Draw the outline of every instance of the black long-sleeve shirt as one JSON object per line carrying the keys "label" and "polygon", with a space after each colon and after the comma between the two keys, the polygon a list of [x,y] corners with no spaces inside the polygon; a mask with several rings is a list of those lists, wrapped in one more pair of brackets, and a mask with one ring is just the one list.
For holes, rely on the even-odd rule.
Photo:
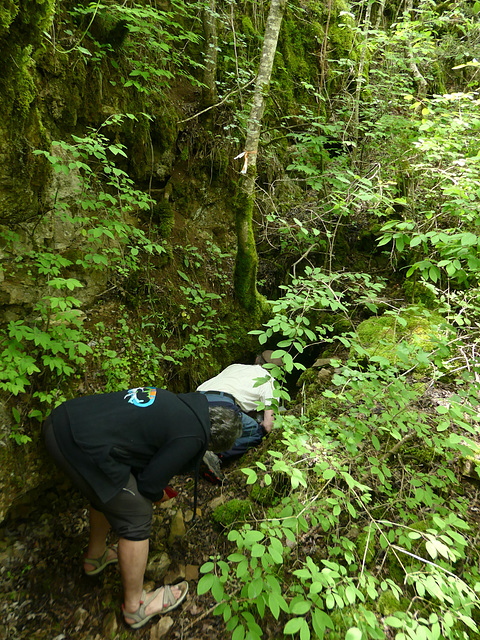
{"label": "black long-sleeve shirt", "polygon": [[172,477],[196,466],[202,458],[207,448],[210,436],[210,423],[207,399],[200,393],[174,394],[164,389],[145,387],[127,391],[81,397],[64,402],[52,414],[53,427],[58,444],[68,461],[92,487],[103,502],[107,502],[126,485],[131,472],[135,475],[140,493],[153,501],[161,499],[165,488]]}

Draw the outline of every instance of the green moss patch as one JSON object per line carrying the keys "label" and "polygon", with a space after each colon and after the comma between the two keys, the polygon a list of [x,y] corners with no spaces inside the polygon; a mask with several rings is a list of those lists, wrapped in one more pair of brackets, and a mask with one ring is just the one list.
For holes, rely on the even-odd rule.
{"label": "green moss patch", "polygon": [[[439,314],[431,312],[420,306],[414,306],[403,310],[400,314],[369,318],[361,323],[357,328],[357,335],[363,348],[366,352],[368,357],[384,358],[393,364],[402,366],[402,361],[399,357],[399,347],[403,342],[426,352],[432,351],[435,347],[437,340],[442,338],[445,332],[445,322]],[[352,350],[349,357],[359,358]]]}

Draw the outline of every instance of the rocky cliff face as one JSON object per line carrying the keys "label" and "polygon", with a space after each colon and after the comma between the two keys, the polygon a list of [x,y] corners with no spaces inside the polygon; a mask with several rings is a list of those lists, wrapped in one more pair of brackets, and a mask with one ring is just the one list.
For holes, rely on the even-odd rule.
{"label": "rocky cliff face", "polygon": [[[38,428],[44,415],[64,397],[115,389],[147,376],[152,383],[188,390],[230,359],[244,356],[254,347],[246,317],[235,308],[232,280],[236,239],[234,216],[242,161],[233,160],[240,150],[265,19],[264,12],[236,16],[233,31],[230,14],[215,25],[207,13],[201,21],[167,2],[80,4],[74,1],[34,0],[0,0],[0,328],[5,372],[0,373],[0,452],[3,457],[1,518],[12,497],[37,486],[43,457]],[[308,88],[317,76],[324,8],[309,2],[300,32],[295,17],[286,15],[275,66],[275,129],[294,100],[304,105],[310,98]],[[264,214],[273,209],[279,195],[288,204],[299,190],[294,181],[277,181],[293,152],[285,136],[273,133],[258,164]],[[213,70],[223,96],[220,109],[207,110],[218,87],[202,87],[202,82],[211,82],[203,72],[204,44],[214,37],[222,41],[222,54]],[[264,274],[271,288],[281,272],[274,257]],[[338,14],[343,4],[334,2],[331,9]],[[272,249],[265,236],[266,254]]]}
{"label": "rocky cliff face", "polygon": [[[196,165],[192,153],[205,134],[194,124],[182,129],[181,120],[199,110],[200,91],[192,83],[161,68],[160,57],[170,55],[167,43],[149,40],[149,30],[159,28],[137,4],[123,21],[116,3],[102,13],[71,2],[0,0],[0,307],[3,344],[11,350],[6,371],[0,375],[0,522],[14,500],[31,492],[51,477],[51,465],[44,455],[39,429],[42,417],[65,395],[108,390],[109,379],[128,384],[127,368],[132,366],[132,345],[118,350],[131,356],[112,358],[115,351],[106,349],[121,315],[119,305],[145,299],[146,262],[157,247],[161,254],[149,267],[149,296],[161,325],[167,325],[161,314],[170,314],[164,338],[187,330],[177,323],[173,300],[179,289],[175,248],[185,243],[198,258],[197,243],[223,246],[234,238],[234,224],[228,203],[229,194],[211,179],[222,159]],[[76,341],[107,375],[103,382],[78,386],[84,370]],[[83,324],[95,315],[103,327],[95,338],[88,338]],[[109,297],[109,318],[95,310]],[[162,384],[161,357],[153,368],[158,384]],[[190,265],[188,252],[178,257],[184,273]],[[114,126],[102,126],[115,120],[118,114],[130,114]],[[165,28],[174,20],[165,4]],[[193,356],[193,348],[180,354],[182,359]],[[145,350],[137,365],[145,369]],[[53,141],[68,141],[67,146],[52,146]],[[157,339],[162,329],[156,328],[150,341]],[[184,318],[194,318],[183,305]],[[101,342],[103,355],[93,353]],[[135,343],[146,343],[144,334]],[[149,341],[155,355],[159,348]],[[182,34],[188,27],[179,25]]]}

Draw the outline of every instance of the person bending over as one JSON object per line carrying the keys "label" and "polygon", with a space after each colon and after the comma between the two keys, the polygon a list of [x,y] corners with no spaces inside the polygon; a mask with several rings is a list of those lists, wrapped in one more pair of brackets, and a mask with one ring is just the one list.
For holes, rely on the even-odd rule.
{"label": "person bending over", "polygon": [[[264,436],[272,430],[274,419],[274,411],[271,407],[274,396],[274,379],[270,372],[262,366],[268,363],[283,366],[283,361],[279,358],[272,358],[273,351],[268,350],[257,356],[254,365],[238,364],[232,364],[215,376],[197,387],[197,391],[204,393],[209,400],[217,396],[223,399],[226,407],[230,403],[239,407],[242,412],[242,434],[231,449],[222,451],[219,455],[221,462],[241,456],[250,448],[259,444]],[[263,417],[259,422],[252,416],[258,413],[258,406],[264,404]]]}
{"label": "person bending over", "polygon": [[[161,587],[149,593],[144,592],[143,584],[148,555],[154,503],[169,499],[165,489],[173,476],[195,468],[195,513],[199,467],[206,450],[221,451],[229,448],[241,433],[241,412],[234,406],[226,407],[200,393],[173,394],[163,388],[141,387],[125,391],[81,397],[69,400],[55,408],[43,425],[47,450],[58,465],[90,502],[90,530],[88,547],[84,559],[84,570],[87,575],[96,575],[109,565],[118,562],[124,593],[123,615],[126,623],[135,629],[142,627],[154,616],[171,610],[183,602],[188,590],[188,583],[184,581],[178,585]],[[119,536],[118,549],[105,546],[110,528]]]}

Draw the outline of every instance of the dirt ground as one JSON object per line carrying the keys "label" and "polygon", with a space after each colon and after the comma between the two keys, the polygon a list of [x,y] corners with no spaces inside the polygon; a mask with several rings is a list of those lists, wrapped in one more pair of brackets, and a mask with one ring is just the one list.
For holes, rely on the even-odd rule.
{"label": "dirt ground", "polygon": [[[142,629],[133,631],[125,624],[121,613],[122,591],[118,568],[113,564],[97,577],[85,576],[82,569],[82,556],[88,541],[87,506],[83,498],[67,484],[46,490],[29,503],[19,506],[0,529],[0,638],[7,640],[33,639],[38,640],[126,640],[130,638],[201,640],[214,637],[228,637],[222,618],[214,615],[215,602],[209,594],[197,597],[197,585],[200,566],[213,555],[229,553],[227,537],[213,522],[211,514],[216,504],[225,499],[240,498],[245,485],[237,481],[239,462],[226,468],[226,481],[223,486],[214,485],[202,478],[199,482],[199,515],[193,526],[189,520],[193,513],[193,476],[176,477],[172,484],[179,494],[176,498],[156,509],[150,547],[150,558],[161,558],[170,562],[166,576],[164,569],[147,570],[148,586],[167,584],[186,578],[189,584],[189,593],[184,603],[177,609],[163,616],[156,617]],[[180,527],[180,534],[185,523],[185,534],[169,544],[168,540],[174,520]]]}

